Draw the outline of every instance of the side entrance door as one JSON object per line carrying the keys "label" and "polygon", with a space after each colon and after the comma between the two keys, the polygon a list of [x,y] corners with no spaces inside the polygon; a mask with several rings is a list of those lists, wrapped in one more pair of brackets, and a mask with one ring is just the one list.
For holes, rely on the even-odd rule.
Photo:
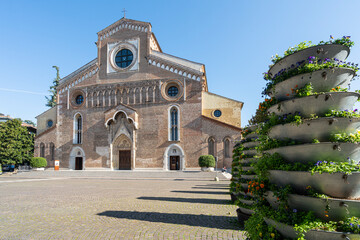
{"label": "side entrance door", "polygon": [[131,170],[131,151],[129,150],[123,150],[119,151],[119,170]]}
{"label": "side entrance door", "polygon": [[170,156],[170,170],[180,170],[180,156]]}
{"label": "side entrance door", "polygon": [[81,157],[76,157],[75,160],[75,170],[83,170],[83,158]]}

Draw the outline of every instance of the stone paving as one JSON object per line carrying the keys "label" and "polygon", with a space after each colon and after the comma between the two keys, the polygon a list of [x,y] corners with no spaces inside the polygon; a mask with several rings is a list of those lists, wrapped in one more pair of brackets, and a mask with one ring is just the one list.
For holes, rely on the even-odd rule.
{"label": "stone paving", "polygon": [[212,181],[213,175],[174,173],[159,174],[149,173],[136,173],[108,172],[96,173],[63,171],[65,172],[22,173],[10,176],[0,176],[0,239],[245,239],[244,233],[237,221],[236,214],[236,206],[230,205],[228,190],[229,181],[223,178],[218,182]]}

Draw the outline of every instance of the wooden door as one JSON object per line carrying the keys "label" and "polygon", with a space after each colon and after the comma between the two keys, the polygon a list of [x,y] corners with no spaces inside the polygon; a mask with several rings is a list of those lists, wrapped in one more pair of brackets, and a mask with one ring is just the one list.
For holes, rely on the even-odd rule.
{"label": "wooden door", "polygon": [[119,151],[119,170],[131,170],[131,151],[129,150],[123,150]]}
{"label": "wooden door", "polygon": [[76,157],[75,160],[75,170],[82,170],[83,168],[83,158],[81,157]]}
{"label": "wooden door", "polygon": [[180,157],[178,156],[170,156],[170,170],[180,170]]}

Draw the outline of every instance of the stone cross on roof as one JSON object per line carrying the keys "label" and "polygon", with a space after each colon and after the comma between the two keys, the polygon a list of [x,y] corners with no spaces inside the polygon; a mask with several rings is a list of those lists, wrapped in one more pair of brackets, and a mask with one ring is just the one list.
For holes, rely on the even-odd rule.
{"label": "stone cross on roof", "polygon": [[126,12],[125,7],[122,12],[124,13],[124,17],[122,18],[126,18],[126,14],[127,10]]}

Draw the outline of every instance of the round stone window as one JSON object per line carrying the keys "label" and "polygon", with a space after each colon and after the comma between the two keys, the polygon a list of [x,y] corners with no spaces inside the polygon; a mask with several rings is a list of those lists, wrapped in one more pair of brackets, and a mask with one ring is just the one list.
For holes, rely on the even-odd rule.
{"label": "round stone window", "polygon": [[81,105],[83,103],[84,99],[83,95],[79,94],[81,95],[77,95],[75,99],[75,102],[77,105]]}
{"label": "round stone window", "polygon": [[47,127],[49,128],[53,126],[53,121],[52,120],[48,120],[47,123]]}
{"label": "round stone window", "polygon": [[115,57],[115,61],[116,65],[120,68],[124,68],[129,67],[133,60],[133,54],[130,50],[126,49],[122,49],[117,53]]}
{"label": "round stone window", "polygon": [[178,87],[174,86],[172,86],[168,88],[167,94],[171,97],[175,97],[177,96],[179,92]]}
{"label": "round stone window", "polygon": [[222,114],[223,113],[219,110],[215,110],[213,114],[214,114],[215,117],[220,117]]}

